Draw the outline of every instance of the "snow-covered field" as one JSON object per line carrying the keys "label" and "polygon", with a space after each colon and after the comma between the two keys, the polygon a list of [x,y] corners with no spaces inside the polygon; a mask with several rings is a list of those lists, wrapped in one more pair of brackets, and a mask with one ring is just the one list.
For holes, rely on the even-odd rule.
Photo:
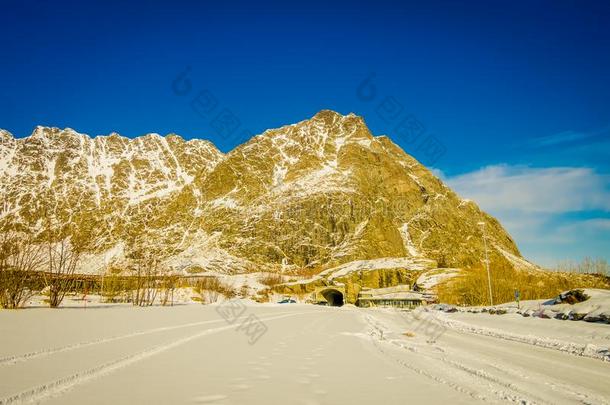
{"label": "snow-covered field", "polygon": [[[496,315],[431,311],[400,312],[392,310],[361,309],[350,306],[333,308],[296,304],[255,304],[236,302],[214,306],[190,305],[138,308],[123,305],[102,307],[50,309],[36,308],[14,311],[0,311],[0,403],[103,404],[161,404],[190,403],[242,404],[385,404],[428,403],[458,404],[511,402],[548,404],[569,403],[610,403],[610,362],[589,354],[610,347],[610,325],[524,317],[517,314]],[[593,352],[569,349],[589,345]]]}

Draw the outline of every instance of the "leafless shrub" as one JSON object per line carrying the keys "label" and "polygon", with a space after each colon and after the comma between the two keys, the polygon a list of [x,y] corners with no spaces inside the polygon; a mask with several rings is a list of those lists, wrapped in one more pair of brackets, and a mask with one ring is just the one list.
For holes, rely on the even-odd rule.
{"label": "leafless shrub", "polygon": [[174,291],[178,286],[180,278],[176,275],[169,275],[162,278],[160,284],[161,293],[161,297],[160,301],[162,306],[171,305],[173,306],[174,298]]}
{"label": "leafless shrub", "polygon": [[101,293],[102,301],[109,303],[122,302],[126,299],[127,293],[129,290],[129,281],[125,277],[114,274],[111,271],[110,274],[102,276],[101,285]]}
{"label": "leafless shrub", "polygon": [[22,307],[25,303],[35,292],[28,285],[28,281],[33,271],[37,270],[44,265],[44,257],[41,244],[34,244],[31,236],[22,232],[7,229],[7,225],[4,225],[0,234],[0,307],[8,309],[13,309]]}
{"label": "leafless shrub", "polygon": [[132,255],[133,265],[131,268],[132,280],[132,285],[130,289],[131,293],[131,301],[134,306],[153,306],[158,293],[157,279],[160,273],[160,264],[158,259],[153,256],[150,252],[145,252],[141,254]]}
{"label": "leafless shrub", "polygon": [[202,304],[208,304],[217,302],[221,295],[228,299],[235,297],[236,294],[232,286],[224,283],[215,277],[205,277],[196,281],[193,287],[193,289],[198,295]]}
{"label": "leafless shrub", "polygon": [[51,308],[55,308],[59,306],[68,292],[74,290],[76,280],[73,276],[80,259],[80,253],[70,242],[69,238],[65,238],[57,242],[50,239],[47,244],[47,270],[44,274],[45,285],[49,288],[49,304]]}
{"label": "leafless shrub", "polygon": [[558,264],[556,270],[558,271],[578,273],[585,274],[599,274],[607,276],[610,276],[610,266],[606,260],[601,258],[594,259],[590,257],[586,257],[580,262],[568,261],[563,261]]}

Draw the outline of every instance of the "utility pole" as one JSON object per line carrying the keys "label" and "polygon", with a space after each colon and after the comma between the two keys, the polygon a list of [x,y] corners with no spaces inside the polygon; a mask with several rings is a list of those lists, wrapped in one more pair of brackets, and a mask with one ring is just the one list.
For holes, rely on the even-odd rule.
{"label": "utility pole", "polygon": [[105,267],[104,269],[101,278],[100,296],[100,303],[103,298],[104,282],[104,277],[106,269]]}
{"label": "utility pole", "polygon": [[480,225],[482,229],[484,243],[485,249],[485,258],[486,266],[488,281],[489,294],[490,300],[490,305],[493,306],[493,300],[491,284],[490,270],[489,267],[488,250],[486,241],[485,222],[479,222],[478,225]]}

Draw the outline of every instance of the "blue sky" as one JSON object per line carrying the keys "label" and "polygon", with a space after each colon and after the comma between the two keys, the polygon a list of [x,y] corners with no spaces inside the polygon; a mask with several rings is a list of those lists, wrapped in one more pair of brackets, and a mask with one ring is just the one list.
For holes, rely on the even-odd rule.
{"label": "blue sky", "polygon": [[[264,129],[302,120],[325,108],[363,115],[374,134],[385,134],[433,169],[462,195],[475,200],[502,221],[515,238],[526,257],[549,266],[559,260],[596,256],[610,258],[610,9],[610,2],[545,1],[425,2],[316,3],[193,2],[181,1],[120,2],[116,1],[83,2],[2,0],[2,23],[0,27],[0,126],[18,136],[30,135],[35,125],[69,127],[93,135],[115,131],[131,137],[152,132],[210,139],[224,152]],[[213,117],[221,111],[231,117],[237,129],[229,136],[219,132]],[[216,106],[210,114],[191,108],[193,98],[202,94]],[[185,95],[172,84],[186,70],[192,88]],[[399,128],[404,121],[417,124],[419,137],[413,138]],[[431,138],[434,142],[436,154],[424,147]]]}

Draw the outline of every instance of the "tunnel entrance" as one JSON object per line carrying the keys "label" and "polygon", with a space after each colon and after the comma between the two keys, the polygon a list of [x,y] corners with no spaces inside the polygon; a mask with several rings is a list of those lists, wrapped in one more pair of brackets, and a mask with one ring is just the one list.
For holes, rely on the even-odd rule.
{"label": "tunnel entrance", "polygon": [[326,290],[321,293],[328,303],[329,306],[335,306],[339,307],[344,305],[344,299],[343,295],[340,291],[333,289],[330,289]]}

